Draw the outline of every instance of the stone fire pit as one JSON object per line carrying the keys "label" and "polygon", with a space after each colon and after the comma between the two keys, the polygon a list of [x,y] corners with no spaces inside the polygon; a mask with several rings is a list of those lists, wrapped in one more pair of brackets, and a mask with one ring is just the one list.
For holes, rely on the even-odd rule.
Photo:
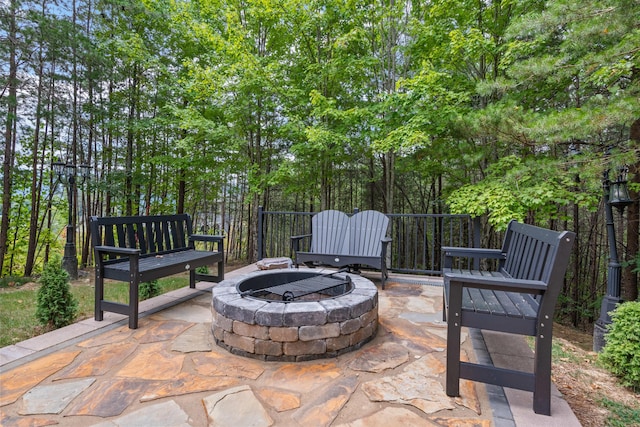
{"label": "stone fire pit", "polygon": [[216,343],[234,354],[265,360],[280,361],[302,361],[336,356],[359,348],[375,336],[378,323],[378,295],[376,286],[370,280],[354,274],[340,273],[336,275],[342,277],[348,274],[352,283],[341,290],[342,294],[333,296],[311,295],[305,296],[304,300],[284,301],[264,299],[251,295],[250,289],[286,283],[323,274],[314,271],[286,269],[288,270],[260,271],[224,281],[212,289],[212,330]]}

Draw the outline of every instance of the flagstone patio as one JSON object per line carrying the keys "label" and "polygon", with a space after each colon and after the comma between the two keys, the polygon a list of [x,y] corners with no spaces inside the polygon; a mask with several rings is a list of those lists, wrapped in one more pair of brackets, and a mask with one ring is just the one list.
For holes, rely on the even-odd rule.
{"label": "flagstone patio", "polygon": [[[123,316],[110,313],[102,323],[90,319],[16,345],[0,349],[0,426],[44,426],[48,425],[117,427],[132,426],[385,426],[440,426],[579,425],[565,401],[555,392],[551,417],[537,416],[531,409],[531,394],[523,393],[508,401],[501,388],[462,381],[460,398],[449,398],[444,391],[446,324],[442,323],[440,279],[392,276],[384,291],[379,292],[379,325],[376,337],[362,348],[335,358],[296,363],[259,361],[231,354],[214,343],[211,331],[211,283],[198,283],[198,292],[185,288],[141,303],[140,329],[130,331]],[[470,359],[489,357],[483,340],[465,335],[463,347]],[[255,270],[253,265],[230,273],[227,277]],[[503,360],[517,360],[502,348]],[[499,338],[494,345],[501,348]]]}

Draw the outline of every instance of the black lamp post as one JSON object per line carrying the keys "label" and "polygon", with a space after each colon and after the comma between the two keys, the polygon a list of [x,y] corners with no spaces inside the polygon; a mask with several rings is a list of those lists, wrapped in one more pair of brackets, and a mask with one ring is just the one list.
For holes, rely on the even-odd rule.
{"label": "black lamp post", "polygon": [[609,262],[607,276],[607,293],[602,301],[600,317],[596,322],[594,326],[594,336],[593,347],[594,351],[599,352],[605,345],[605,336],[607,331],[607,327],[611,322],[610,312],[614,310],[617,304],[621,302],[620,295],[621,272],[622,268],[618,258],[612,208],[616,206],[621,216],[625,207],[632,203],[628,192],[626,176],[628,168],[624,167],[619,170],[617,180],[612,183],[609,179],[609,170],[605,171],[603,179],[604,202],[609,250]]}
{"label": "black lamp post", "polygon": [[84,164],[79,165],[71,164],[66,164],[59,161],[52,164],[54,172],[60,182],[67,186],[68,202],[68,222],[66,236],[66,241],[62,263],[62,267],[69,275],[71,280],[77,279],[78,275],[78,268],[77,255],[75,241],[75,221],[73,216],[74,196],[77,184],[82,185],[89,177],[91,166]]}

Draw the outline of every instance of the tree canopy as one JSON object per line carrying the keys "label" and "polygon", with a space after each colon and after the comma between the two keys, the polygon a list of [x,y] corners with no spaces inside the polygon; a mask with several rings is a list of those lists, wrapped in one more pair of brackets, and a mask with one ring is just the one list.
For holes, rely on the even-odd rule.
{"label": "tree canopy", "polygon": [[[55,160],[92,166],[91,180],[70,189],[78,201],[72,208],[83,265],[92,263],[86,224],[88,215],[128,215],[176,212],[192,213],[198,227],[228,234],[232,256],[248,260],[255,258],[257,208],[307,211],[364,208],[400,213],[463,213],[484,218],[491,233],[502,230],[511,219],[578,230],[576,257],[580,265],[572,274],[568,291],[575,305],[591,305],[600,292],[604,270],[589,270],[590,265],[603,265],[602,177],[606,170],[614,180],[619,167],[627,164],[634,203],[625,213],[627,235],[621,236],[625,262],[637,258],[640,131],[640,6],[639,0],[432,0],[428,1],[312,0],[67,0],[47,1],[11,0],[0,3],[1,110],[0,125],[3,130],[3,198],[0,234],[0,270],[2,274],[36,274],[61,243],[67,202],[50,167]],[[637,298],[637,274],[628,269],[625,278],[630,297]]]}

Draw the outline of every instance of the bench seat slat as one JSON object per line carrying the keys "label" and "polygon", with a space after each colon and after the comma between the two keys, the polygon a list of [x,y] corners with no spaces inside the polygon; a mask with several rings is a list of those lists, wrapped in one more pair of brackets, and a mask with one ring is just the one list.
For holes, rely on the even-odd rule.
{"label": "bench seat slat", "polygon": [[[213,253],[209,251],[188,250],[155,256],[140,257],[138,271],[141,282],[144,282],[190,270],[191,269],[211,264],[222,260],[223,255],[217,252]],[[104,266],[104,278],[129,281],[129,261],[125,260],[114,263],[111,263]]]}
{"label": "bench seat slat", "polygon": [[471,307],[472,311],[475,311],[481,313],[490,314],[491,311],[488,305],[484,299],[479,289],[471,288],[465,288],[469,293],[470,298],[472,306]]}
{"label": "bench seat slat", "polygon": [[496,294],[500,293],[500,291],[496,291],[481,289],[480,292],[481,295],[484,300],[489,308],[492,315],[505,316],[506,314],[505,310],[499,300]]}
{"label": "bench seat slat", "polygon": [[518,309],[522,313],[523,317],[530,319],[536,319],[538,311],[538,304],[534,307],[530,304],[530,300],[526,299],[523,294],[519,293],[511,292],[506,292],[507,295]]}
{"label": "bench seat slat", "polygon": [[509,292],[501,292],[497,293],[497,299],[499,299],[502,306],[505,310],[507,316],[509,317],[520,318],[524,317],[522,312],[509,296]]}

